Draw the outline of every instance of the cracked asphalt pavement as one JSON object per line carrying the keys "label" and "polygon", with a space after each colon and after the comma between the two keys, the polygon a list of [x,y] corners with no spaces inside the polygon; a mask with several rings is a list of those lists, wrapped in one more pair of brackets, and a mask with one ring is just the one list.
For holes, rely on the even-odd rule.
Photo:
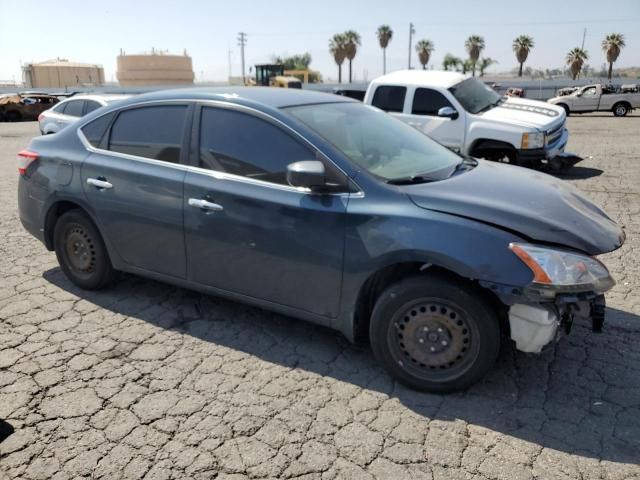
{"label": "cracked asphalt pavement", "polygon": [[326,480],[339,479],[640,479],[640,145],[640,115],[618,118],[605,114],[569,118],[571,137],[568,150],[589,158],[564,175],[627,229],[627,243],[619,250],[603,257],[619,283],[608,296],[607,320],[603,334],[592,334],[586,325],[574,325],[574,331],[539,356],[520,354],[506,341],[496,368],[484,381],[464,393],[445,396],[416,393],[400,386],[378,367],[367,345],[352,345],[335,332],[246,306],[127,275],[110,289],[91,293],[74,288],[57,267],[55,256],[22,229],[17,214],[15,154],[38,132],[36,123],[0,124],[0,418],[15,430],[0,445],[0,478],[43,479],[100,478],[193,479],[296,478]]}

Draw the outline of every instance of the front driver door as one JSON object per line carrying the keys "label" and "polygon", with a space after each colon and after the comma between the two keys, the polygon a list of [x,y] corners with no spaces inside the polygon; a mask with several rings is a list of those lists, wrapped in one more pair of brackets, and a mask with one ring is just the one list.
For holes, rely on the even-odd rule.
{"label": "front driver door", "polygon": [[407,113],[399,115],[405,122],[442,144],[449,148],[459,151],[464,143],[465,127],[464,115],[459,114],[456,119],[437,116],[439,109],[445,107],[455,108],[449,100],[441,93],[435,90],[427,88],[416,88],[414,92],[413,99],[409,102]]}
{"label": "front driver door", "polygon": [[203,106],[196,117],[199,140],[195,140],[192,162],[199,167],[186,174],[184,196],[185,232],[189,279],[198,283],[326,317],[336,317],[341,284],[347,195],[315,195],[289,186],[286,182],[286,166],[293,162],[319,158],[314,150],[284,127],[256,112],[234,108]]}

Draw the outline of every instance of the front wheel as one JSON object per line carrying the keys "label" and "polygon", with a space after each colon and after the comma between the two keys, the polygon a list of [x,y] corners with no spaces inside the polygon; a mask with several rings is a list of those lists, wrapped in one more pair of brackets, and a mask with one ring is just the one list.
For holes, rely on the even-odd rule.
{"label": "front wheel", "polygon": [[613,112],[615,116],[620,117],[626,116],[629,110],[628,106],[622,103],[618,103],[620,104],[616,104],[613,108]]}
{"label": "front wheel", "polygon": [[54,233],[54,247],[58,261],[62,269],[71,282],[83,289],[94,290],[104,287],[114,278],[115,273],[101,235],[89,217],[79,210],[72,210],[63,214],[55,224]]}
{"label": "front wheel", "polygon": [[441,275],[422,275],[408,278],[390,287],[381,294],[373,311],[370,324],[370,339],[373,352],[380,363],[399,381],[416,390],[442,393],[463,390],[482,378],[493,367],[499,351],[500,333],[496,312],[484,298],[468,286]]}

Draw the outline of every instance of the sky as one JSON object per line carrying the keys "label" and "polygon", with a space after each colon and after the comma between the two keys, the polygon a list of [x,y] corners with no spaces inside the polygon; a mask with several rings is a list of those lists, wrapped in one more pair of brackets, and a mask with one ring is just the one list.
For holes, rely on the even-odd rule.
{"label": "sky", "polygon": [[[589,65],[599,68],[605,60],[600,44],[606,33],[619,32],[625,35],[627,45],[615,67],[640,66],[640,0],[616,0],[610,3],[599,0],[480,0],[292,0],[259,1],[179,0],[136,1],[132,0],[60,0],[53,6],[48,2],[32,0],[0,0],[0,81],[21,81],[21,63],[36,62],[58,57],[80,62],[103,64],[106,81],[116,81],[116,58],[121,48],[129,54],[150,51],[152,47],[180,54],[185,49],[192,58],[197,81],[222,81],[227,79],[230,63],[232,76],[240,75],[240,49],[237,45],[237,33],[242,31],[248,34],[245,52],[247,75],[249,66],[270,61],[272,56],[309,52],[312,57],[311,68],[320,71],[326,80],[337,79],[337,68],[328,50],[328,41],[333,34],[353,28],[362,35],[362,44],[353,63],[354,80],[373,79],[382,73],[382,54],[376,35],[378,25],[389,24],[395,33],[387,50],[387,71],[407,68],[409,41],[409,23],[413,22],[415,30],[414,41],[429,39],[436,45],[430,63],[440,68],[445,53],[465,57],[464,42],[469,35],[476,34],[484,37],[486,45],[484,55],[499,61],[488,72],[508,71],[517,66],[511,45],[514,38],[522,34],[531,35],[536,43],[525,66],[543,69],[561,67],[567,50],[580,45],[586,28],[585,48],[590,56]],[[417,55],[412,47],[412,66],[418,65]]]}

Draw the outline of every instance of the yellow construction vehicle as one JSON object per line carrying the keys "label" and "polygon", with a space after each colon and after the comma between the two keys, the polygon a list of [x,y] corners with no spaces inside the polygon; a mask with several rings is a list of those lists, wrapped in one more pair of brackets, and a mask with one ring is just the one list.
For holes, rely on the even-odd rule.
{"label": "yellow construction vehicle", "polygon": [[255,78],[250,80],[250,85],[264,86],[268,86],[284,88],[293,88],[302,89],[302,83],[299,79],[292,76],[286,76],[283,65],[277,64],[262,64],[260,65],[255,65]]}

